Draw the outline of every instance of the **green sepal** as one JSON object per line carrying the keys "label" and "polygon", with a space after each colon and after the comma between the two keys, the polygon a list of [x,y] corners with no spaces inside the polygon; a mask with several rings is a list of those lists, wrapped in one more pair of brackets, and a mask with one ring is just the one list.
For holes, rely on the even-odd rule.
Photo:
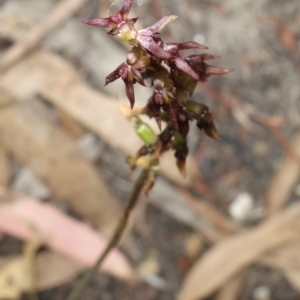
{"label": "green sepal", "polygon": [[153,144],[157,139],[157,136],[153,130],[148,124],[144,122],[139,118],[135,117],[130,120],[137,134],[143,142],[147,145]]}

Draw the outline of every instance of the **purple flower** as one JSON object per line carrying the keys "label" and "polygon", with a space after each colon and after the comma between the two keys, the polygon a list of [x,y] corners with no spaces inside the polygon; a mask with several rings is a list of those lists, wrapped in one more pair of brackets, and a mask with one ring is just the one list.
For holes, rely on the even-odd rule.
{"label": "purple flower", "polygon": [[131,108],[133,108],[135,102],[134,89],[134,84],[137,82],[142,85],[145,86],[144,80],[142,74],[150,63],[150,59],[140,48],[134,47],[129,53],[125,62],[123,63],[115,70],[106,77],[105,85],[109,84],[119,78],[123,78],[122,79],[125,84],[127,96],[130,102]]}
{"label": "purple flower", "polygon": [[132,4],[132,0],[124,0],[123,5],[121,9],[115,16],[111,16],[106,18],[98,18],[88,19],[83,21],[84,24],[102,27],[112,29],[106,34],[114,35],[118,35],[122,40],[130,42],[134,42],[136,39],[136,35],[137,33],[134,27],[134,25],[138,18],[129,19],[127,18]]}
{"label": "purple flower", "polygon": [[124,0],[122,9],[114,16],[103,18],[97,18],[85,20],[82,22],[86,24],[103,27],[112,29],[106,34],[116,35],[124,41],[128,42],[134,46],[138,46],[155,58],[166,61],[167,64],[175,64],[177,68],[196,80],[200,80],[199,74],[183,59],[179,53],[180,50],[193,49],[207,49],[207,47],[192,41],[181,43],[165,43],[159,38],[153,35],[157,34],[161,30],[168,24],[173,21],[178,19],[178,16],[174,15],[165,16],[148,28],[137,31],[134,26],[134,25],[138,18],[129,19],[127,18],[132,4],[132,0]]}
{"label": "purple flower", "polygon": [[197,127],[205,132],[205,134],[214,139],[216,139],[220,138],[220,135],[213,121],[213,116],[206,105],[193,101],[190,100],[186,102],[187,114],[188,114],[190,119],[195,119],[197,122]]}
{"label": "purple flower", "polygon": [[199,80],[203,82],[207,81],[207,78],[212,75],[223,75],[229,73],[233,71],[233,69],[229,68],[222,68],[210,66],[205,63],[206,60],[210,60],[214,59],[219,58],[219,56],[207,54],[201,54],[199,55],[192,55],[186,58],[185,60],[188,64],[190,66],[193,68],[199,77]]}

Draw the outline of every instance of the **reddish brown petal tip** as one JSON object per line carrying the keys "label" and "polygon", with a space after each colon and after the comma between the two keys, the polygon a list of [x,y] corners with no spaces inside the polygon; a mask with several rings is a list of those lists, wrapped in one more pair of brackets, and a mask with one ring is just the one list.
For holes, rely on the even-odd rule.
{"label": "reddish brown petal tip", "polygon": [[217,67],[207,66],[206,71],[205,70],[206,75],[222,75],[227,74],[233,71],[233,69],[229,68],[221,68]]}

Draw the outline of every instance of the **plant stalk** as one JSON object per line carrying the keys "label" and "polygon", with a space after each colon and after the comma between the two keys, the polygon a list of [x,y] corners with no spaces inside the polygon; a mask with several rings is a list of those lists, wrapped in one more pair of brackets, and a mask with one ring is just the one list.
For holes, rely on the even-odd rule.
{"label": "plant stalk", "polygon": [[137,180],[132,191],[132,193],[128,203],[120,219],[116,229],[109,243],[105,249],[101,254],[93,267],[85,273],[78,283],[70,293],[66,299],[67,300],[77,300],[93,278],[97,273],[101,265],[113,248],[117,246],[123,234],[129,219],[129,217],[139,198],[141,192],[148,177],[149,171],[150,170],[144,169]]}

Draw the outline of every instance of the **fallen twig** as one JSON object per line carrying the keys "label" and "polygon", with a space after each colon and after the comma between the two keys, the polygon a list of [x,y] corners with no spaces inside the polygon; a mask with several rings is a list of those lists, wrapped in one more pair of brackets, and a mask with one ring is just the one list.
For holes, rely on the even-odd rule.
{"label": "fallen twig", "polygon": [[17,62],[27,53],[37,46],[43,39],[75,13],[88,1],[86,0],[61,0],[54,8],[46,17],[44,17],[42,22],[35,26],[19,41],[7,51],[3,55],[0,61],[0,73],[5,71]]}
{"label": "fallen twig", "polygon": [[145,168],[140,175],[134,187],[128,204],[120,220],[116,230],[115,230],[114,234],[106,248],[100,255],[98,259],[93,268],[88,271],[79,282],[73,290],[68,296],[66,300],[74,300],[78,299],[81,294],[98,271],[99,268],[112,249],[118,245],[128,222],[131,212],[135,206],[139,198],[139,196],[144,186],[149,174],[149,170]]}

